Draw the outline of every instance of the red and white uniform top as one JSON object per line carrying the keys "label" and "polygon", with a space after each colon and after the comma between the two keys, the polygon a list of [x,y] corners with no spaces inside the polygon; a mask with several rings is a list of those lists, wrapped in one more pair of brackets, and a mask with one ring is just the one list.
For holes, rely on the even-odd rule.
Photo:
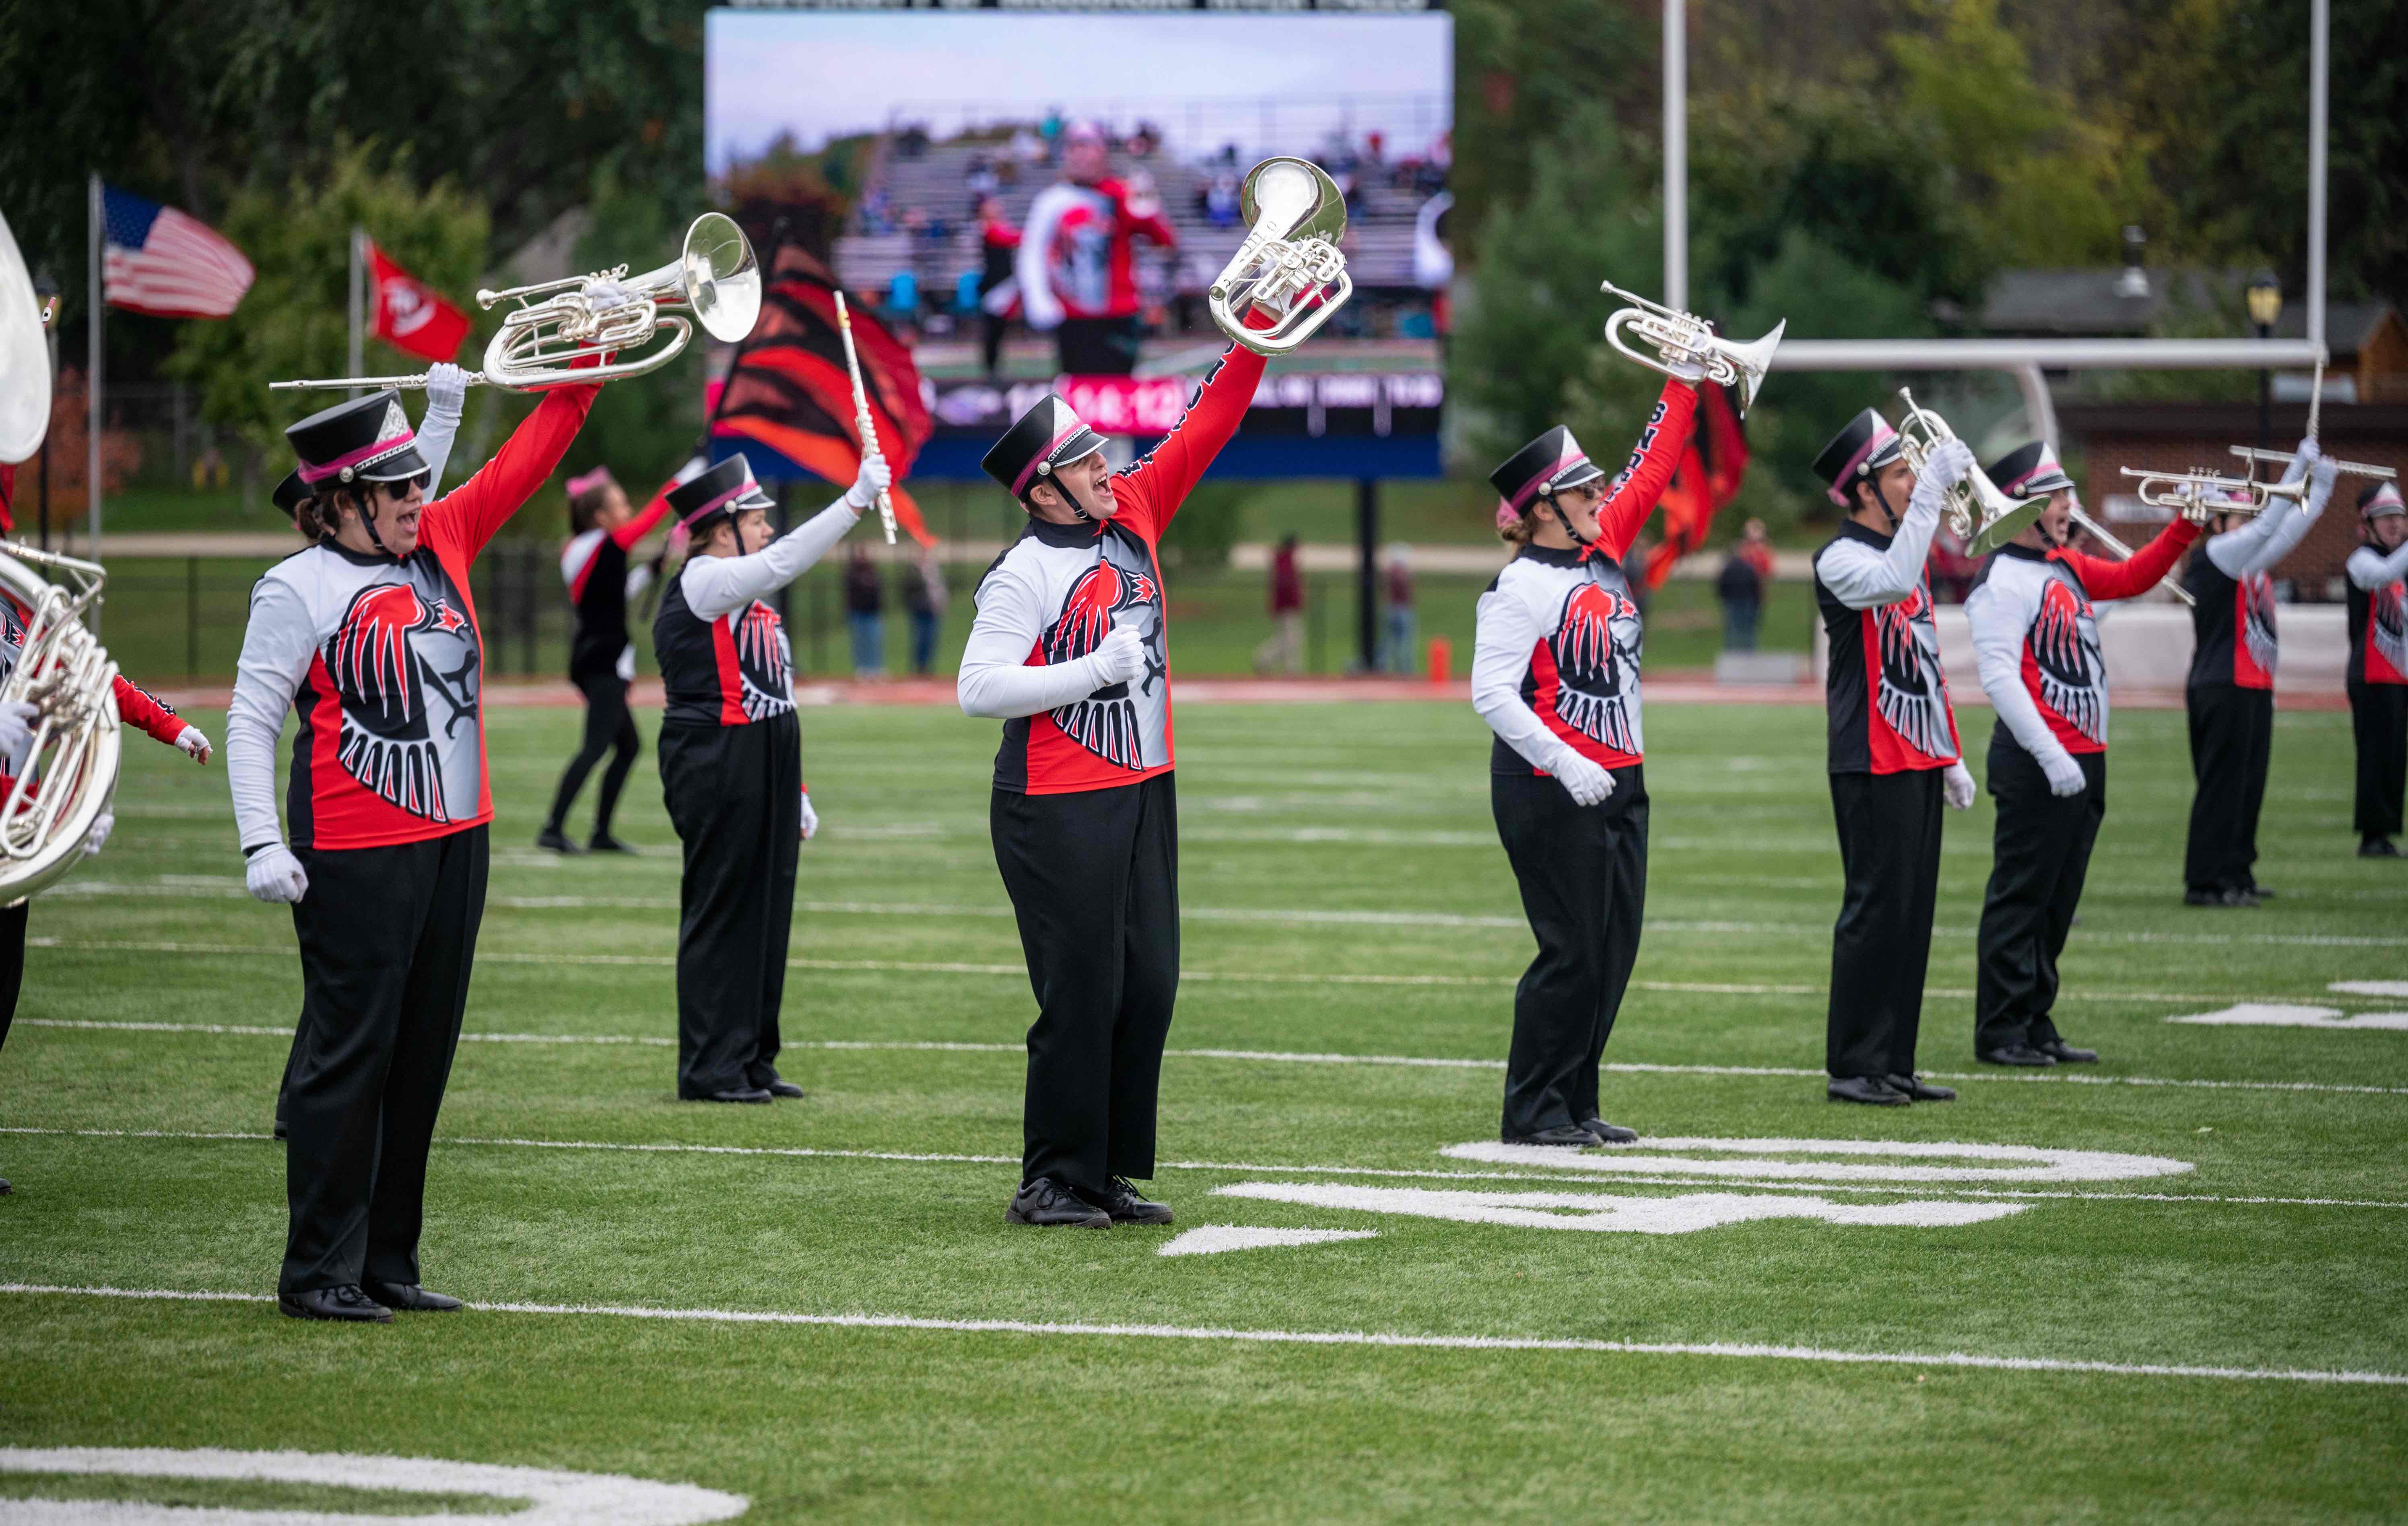
{"label": "red and white uniform top", "polygon": [[[1150,453],[1111,479],[1117,511],[1107,520],[1064,525],[1035,518],[983,574],[975,593],[976,615],[964,653],[960,681],[964,709],[973,714],[1008,716],[995,769],[995,788],[1015,793],[1058,794],[1120,787],[1171,770],[1175,761],[1167,652],[1166,610],[1157,551],[1161,536],[1194,486],[1242,421],[1263,374],[1264,357],[1234,345],[1222,358],[1178,425]],[[1062,698],[1031,713],[1020,712],[1011,696],[1030,687],[1012,670],[1068,663],[1089,655],[1118,623],[1131,625],[1144,643],[1147,668],[1139,682]]]}
{"label": "red and white uniform top", "polygon": [[274,753],[288,707],[299,716],[285,805],[290,843],[296,848],[362,849],[431,839],[486,823],[493,813],[481,719],[481,639],[470,594],[470,566],[492,536],[550,477],[590,410],[597,386],[584,382],[552,389],[482,470],[423,511],[418,548],[407,558],[359,553],[324,540],[278,563],[255,585],[227,724],[227,770],[245,854],[280,840],[274,797]]}
{"label": "red and white uniform top", "polygon": [[1940,652],[1926,567],[1940,514],[1941,495],[1935,490],[1913,497],[1894,537],[1846,519],[1814,558],[1815,593],[1828,641],[1827,688],[1828,772],[1885,774],[1945,769],[1960,760],[1961,746]]}
{"label": "red and white uniform top", "polygon": [[2110,697],[2092,601],[2128,598],[2146,592],[2163,579],[2198,534],[2198,525],[2178,517],[2125,562],[2058,549],[2042,551],[2010,543],[1989,558],[1965,603],[1978,671],[2001,729],[2036,758],[2050,756],[2053,748],[2076,756],[2106,752]]}
{"label": "red and white uniform top", "polygon": [[1038,329],[1053,329],[1066,318],[1120,318],[1134,315],[1141,306],[1133,256],[1133,239],[1141,236],[1167,249],[1176,247],[1179,239],[1155,196],[1134,194],[1123,180],[1108,178],[1084,185],[1063,180],[1044,190],[1033,201],[1016,256],[1018,290],[1028,324]]}
{"label": "red and white uniform top", "polygon": [[[2278,658],[2278,637],[2272,571],[2303,539],[2326,507],[2332,487],[2329,478],[2297,506],[2278,498],[2268,511],[2243,519],[2238,526],[2205,540],[2185,570],[2184,586],[2193,597],[2194,656],[2186,685],[2272,690]],[[2308,442],[2303,442],[2282,481],[2293,483],[2307,475]]]}
{"label": "red and white uniform top", "polygon": [[1697,403],[1694,387],[1678,382],[1668,383],[1621,471],[1612,480],[1598,513],[1598,536],[1587,549],[1525,545],[1478,599],[1471,678],[1472,704],[1495,734],[1490,771],[1499,774],[1551,774],[1559,750],[1566,748],[1610,770],[1638,765],[1644,758],[1641,684],[1641,618],[1622,558],[1670,483],[1690,437]]}
{"label": "red and white uniform top", "polygon": [[2368,543],[2354,549],[2346,562],[2350,656],[2347,676],[2351,682],[2366,684],[2408,684],[2408,587],[2403,587],[2403,576],[2408,576],[2408,543],[2387,554]]}
{"label": "red and white uniform top", "polygon": [[733,556],[691,555],[666,589],[653,625],[653,647],[665,691],[665,726],[744,726],[794,714],[791,645],[781,618],[767,598],[816,563],[859,521],[861,511],[841,497],[821,512],[755,554]]}

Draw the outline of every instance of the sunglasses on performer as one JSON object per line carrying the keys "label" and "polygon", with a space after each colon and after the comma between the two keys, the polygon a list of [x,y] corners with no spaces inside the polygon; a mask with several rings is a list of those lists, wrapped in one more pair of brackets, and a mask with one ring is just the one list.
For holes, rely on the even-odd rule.
{"label": "sunglasses on performer", "polygon": [[431,473],[423,471],[415,476],[399,480],[382,482],[378,484],[387,495],[396,501],[406,500],[413,489],[423,490],[429,485]]}

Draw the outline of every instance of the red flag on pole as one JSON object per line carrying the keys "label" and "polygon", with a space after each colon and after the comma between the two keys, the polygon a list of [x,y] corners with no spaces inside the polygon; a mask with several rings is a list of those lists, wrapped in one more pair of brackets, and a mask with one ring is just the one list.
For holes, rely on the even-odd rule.
{"label": "red flag on pole", "polygon": [[391,345],[431,361],[452,361],[471,327],[469,316],[394,263],[370,241],[365,240],[373,296],[369,333]]}
{"label": "red flag on pole", "polygon": [[1705,546],[1714,515],[1737,497],[1751,454],[1740,420],[1726,390],[1716,382],[1700,382],[1699,423],[1670,483],[1659,502],[1663,519],[1660,540],[1650,554],[1642,577],[1648,589],[1659,586],[1681,558]]}

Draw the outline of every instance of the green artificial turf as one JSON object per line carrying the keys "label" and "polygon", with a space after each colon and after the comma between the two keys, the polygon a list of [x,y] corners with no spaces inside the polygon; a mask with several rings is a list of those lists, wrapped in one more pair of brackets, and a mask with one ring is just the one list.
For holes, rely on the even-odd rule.
{"label": "green artificial turf", "polygon": [[[804,851],[781,1064],[811,1095],[767,1109],[673,1101],[676,860],[649,755],[631,782],[619,829],[649,851],[632,862],[553,859],[529,844],[578,720],[571,710],[491,712],[496,850],[478,974],[433,1162],[423,1274],[484,1309],[360,1330],[281,1321],[269,1304],[0,1291],[0,1447],[200,1447],[391,1454],[629,1475],[747,1495],[751,1520],[2376,1520],[2408,1516],[2408,1387],[2146,1370],[2408,1375],[2408,1032],[2168,1024],[2244,1001],[2390,1012],[2408,999],[2329,992],[2329,982],[2401,980],[2408,870],[2351,857],[2348,717],[2281,713],[2258,871],[2282,896],[2253,913],[2183,909],[2178,869],[2190,785],[2179,713],[2119,713],[2109,802],[2057,1021],[2106,1059],[2078,1075],[1968,1074],[1956,1103],[1863,1111],[1824,1101],[1817,1070],[1838,877],[1817,708],[1655,707],[1648,715],[1654,832],[1645,943],[1607,1059],[1607,1113],[1650,1136],[1975,1143],[2115,1152],[2188,1162],[2179,1174],[2060,1184],[1601,1179],[1440,1155],[1496,1135],[1500,1072],[1492,1065],[1351,1064],[1329,1057],[1497,1061],[1529,941],[1487,812],[1486,733],[1464,706],[1189,706],[1179,712],[1184,982],[1164,1074],[1161,1196],[1180,1224],[1102,1232],[1008,1230],[1029,991],[984,831],[994,727],[939,709],[807,709],[804,760],[825,828]],[[134,738],[109,851],[35,906],[25,992],[0,1071],[0,1283],[86,1288],[269,1293],[284,1227],[281,1150],[264,1138],[299,990],[288,916],[243,899],[222,774]],[[1214,1192],[1244,1183],[1612,1196],[2016,1205],[2014,1216],[1934,1229],[1770,1218],[1661,1235],[1474,1223]],[[1921,1053],[1928,1073],[1970,1073],[1972,933],[1989,857],[1987,801],[1950,822]],[[1799,1347],[1867,1355],[2035,1359],[2139,1370],[2049,1371],[1615,1350],[1261,1344],[1211,1331]],[[643,1309],[1175,1329],[1184,1336],[648,1319]],[[1164,1259],[1157,1248],[1195,1225],[1377,1231],[1376,1238]],[[175,1484],[187,1504],[421,1509]],[[169,1497],[81,1479],[77,1496]],[[1977,773],[1990,717],[1965,710]]]}

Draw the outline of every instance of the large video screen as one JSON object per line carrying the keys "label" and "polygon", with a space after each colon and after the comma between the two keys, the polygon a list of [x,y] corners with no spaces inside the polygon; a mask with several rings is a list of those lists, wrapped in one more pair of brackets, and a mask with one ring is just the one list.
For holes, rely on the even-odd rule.
{"label": "large video screen", "polygon": [[[1142,439],[1169,426],[1224,344],[1204,296],[1246,234],[1240,193],[1248,169],[1273,154],[1308,158],[1327,170],[1345,198],[1352,300],[1310,343],[1274,365],[1246,426],[1254,474],[1365,474],[1369,468],[1326,460],[1318,441],[1412,439],[1434,469],[1450,261],[1444,242],[1451,148],[1452,19],[1440,11],[1400,14],[716,9],[709,15],[706,149],[715,190],[759,240],[770,227],[823,262],[851,298],[910,348],[935,430],[918,474],[970,476],[976,458],[946,443],[988,440],[1048,387],[1059,387],[1098,429]],[[1398,455],[1381,473],[1416,469]]]}

